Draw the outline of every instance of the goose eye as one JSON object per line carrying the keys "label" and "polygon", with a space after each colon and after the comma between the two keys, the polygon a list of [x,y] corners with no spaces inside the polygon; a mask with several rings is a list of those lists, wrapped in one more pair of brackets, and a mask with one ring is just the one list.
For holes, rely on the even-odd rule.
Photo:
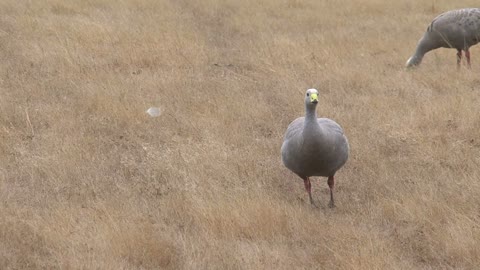
{"label": "goose eye", "polygon": [[307,93],[307,96],[309,96],[309,93]]}

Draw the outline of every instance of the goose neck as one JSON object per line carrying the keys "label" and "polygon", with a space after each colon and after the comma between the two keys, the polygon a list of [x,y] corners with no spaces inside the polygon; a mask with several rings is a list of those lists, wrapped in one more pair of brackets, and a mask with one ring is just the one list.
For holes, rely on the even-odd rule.
{"label": "goose neck", "polygon": [[422,59],[425,54],[430,51],[434,49],[440,48],[440,44],[433,39],[432,38],[431,34],[427,32],[421,39],[418,43],[415,52],[414,57],[421,59]]}
{"label": "goose neck", "polygon": [[317,115],[315,107],[311,106],[307,106],[306,108],[305,125],[305,129],[315,129],[319,127],[317,120]]}
{"label": "goose neck", "polygon": [[317,119],[317,115],[315,106],[308,106],[307,104],[306,109],[306,117],[305,117],[307,121],[315,121],[315,123]]}

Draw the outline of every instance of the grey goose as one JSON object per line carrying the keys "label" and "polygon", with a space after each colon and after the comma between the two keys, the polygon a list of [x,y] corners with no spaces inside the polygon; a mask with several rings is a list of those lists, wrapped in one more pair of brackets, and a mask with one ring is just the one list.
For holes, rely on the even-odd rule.
{"label": "grey goose", "polygon": [[317,176],[328,177],[328,184],[330,191],[330,199],[329,206],[334,207],[333,189],[334,187],[334,175],[347,161],[349,153],[349,146],[348,141],[341,127],[333,120],[326,118],[317,118],[316,108],[318,101],[318,91],[315,89],[308,89],[305,94],[305,105],[306,113],[305,117],[300,117],[291,122],[286,131],[281,149],[282,159],[283,164],[290,170],[301,178],[304,182],[305,188],[309,196],[310,203],[314,205],[314,203],[311,192],[311,186],[310,177]]}

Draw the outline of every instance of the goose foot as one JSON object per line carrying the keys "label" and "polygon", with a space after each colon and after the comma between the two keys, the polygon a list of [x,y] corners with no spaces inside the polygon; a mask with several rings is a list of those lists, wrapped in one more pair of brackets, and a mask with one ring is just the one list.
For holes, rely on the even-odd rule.
{"label": "goose foot", "polygon": [[330,201],[328,205],[330,209],[331,208],[335,208],[335,206],[334,201]]}

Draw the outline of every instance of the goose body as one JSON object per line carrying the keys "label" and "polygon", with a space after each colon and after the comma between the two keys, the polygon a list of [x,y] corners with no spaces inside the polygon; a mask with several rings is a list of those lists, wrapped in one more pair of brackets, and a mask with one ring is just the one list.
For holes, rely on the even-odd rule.
{"label": "goose body", "polygon": [[470,55],[469,48],[480,41],[480,8],[466,8],[464,9],[453,10],[441,14],[434,19],[428,27],[422,38],[418,42],[414,55],[408,59],[406,66],[409,67],[416,66],[420,64],[425,54],[430,51],[439,48],[453,48],[457,50],[457,66],[460,66],[462,55],[462,51],[464,51],[468,66],[470,66]]}
{"label": "goose body", "polygon": [[282,161],[285,166],[304,180],[305,187],[309,195],[310,201],[313,205],[313,201],[310,189],[311,185],[309,177],[316,176],[328,177],[328,182],[331,194],[330,207],[334,206],[333,196],[334,174],[347,162],[349,151],[349,146],[348,141],[341,127],[335,121],[325,118],[317,118],[316,111],[316,105],[318,102],[318,91],[314,89],[310,89],[306,91],[305,99],[306,115],[296,119],[289,125],[285,134],[281,150],[282,156]]}

